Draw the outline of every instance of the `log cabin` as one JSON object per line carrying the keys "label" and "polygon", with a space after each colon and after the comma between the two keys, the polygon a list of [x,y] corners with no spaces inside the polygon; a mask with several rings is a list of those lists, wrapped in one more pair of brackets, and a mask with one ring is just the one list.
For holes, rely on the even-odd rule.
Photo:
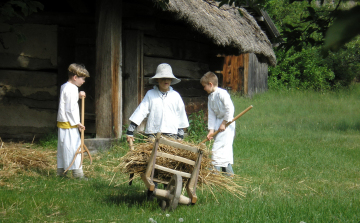
{"label": "log cabin", "polygon": [[[128,119],[144,96],[147,90],[151,88],[147,80],[153,76],[158,63],[169,63],[172,67],[175,76],[183,80],[173,88],[183,97],[188,114],[201,110],[206,110],[207,96],[199,81],[202,75],[209,70],[215,72],[221,81],[220,86],[249,96],[267,89],[268,66],[276,66],[276,58],[272,47],[274,43],[269,40],[279,36],[269,18],[265,19],[259,11],[245,6],[240,8],[224,5],[218,9],[218,2],[211,0],[170,0],[165,8],[160,7],[159,0],[91,0],[53,1],[37,0],[44,5],[44,9],[27,17],[23,20],[15,18],[0,24],[0,135],[1,139],[34,139],[56,130],[56,119],[60,86],[67,81],[67,69],[70,63],[83,63],[90,72],[90,77],[80,89],[86,91],[85,116],[86,134],[88,138],[111,139],[121,138],[124,125],[128,124]],[[25,40],[20,42],[16,36],[17,31],[25,36]]]}

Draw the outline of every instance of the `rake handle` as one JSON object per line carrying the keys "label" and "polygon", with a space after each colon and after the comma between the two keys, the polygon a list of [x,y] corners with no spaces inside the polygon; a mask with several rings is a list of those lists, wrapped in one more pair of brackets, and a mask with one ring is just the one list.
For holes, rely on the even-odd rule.
{"label": "rake handle", "polygon": [[[225,128],[228,127],[228,126],[239,118],[252,108],[254,107],[251,105],[235,117],[231,120],[233,121],[228,122],[225,126]],[[219,132],[219,130],[215,131],[211,136],[212,137],[216,136]],[[200,143],[204,143],[210,140],[207,138],[205,139]]]}

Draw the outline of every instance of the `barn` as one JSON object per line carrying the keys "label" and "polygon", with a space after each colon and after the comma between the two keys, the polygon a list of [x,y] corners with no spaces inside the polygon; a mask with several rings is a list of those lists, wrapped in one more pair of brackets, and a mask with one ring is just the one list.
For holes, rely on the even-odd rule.
{"label": "barn", "polygon": [[[174,85],[174,89],[180,93],[186,105],[187,114],[206,108],[207,96],[199,82],[200,77],[209,70],[215,72],[221,81],[221,86],[249,96],[267,90],[267,78],[268,66],[276,66],[276,59],[271,42],[278,34],[270,19],[252,8],[248,7],[237,8],[225,5],[218,9],[218,3],[212,0],[170,0],[166,8],[160,7],[161,0],[91,0],[53,1],[37,0],[44,5],[44,9],[29,16],[25,19],[13,18],[0,25],[0,137],[4,139],[33,139],[56,130],[56,118],[60,86],[67,81],[67,67],[74,62],[84,64],[90,73],[90,77],[80,89],[87,92],[85,115],[86,134],[88,138],[105,139],[121,138],[124,125],[128,124],[128,119],[142,99],[147,90],[151,88],[147,80],[153,76],[158,63],[168,63],[172,66],[175,76],[181,79],[181,83]],[[19,32],[23,38],[19,41]]]}

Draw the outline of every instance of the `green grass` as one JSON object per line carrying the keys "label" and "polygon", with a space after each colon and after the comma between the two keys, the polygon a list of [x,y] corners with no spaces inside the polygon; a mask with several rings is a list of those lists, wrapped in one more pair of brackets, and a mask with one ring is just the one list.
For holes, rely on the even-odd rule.
{"label": "green grass", "polygon": [[97,155],[91,168],[85,160],[85,173],[92,178],[87,182],[71,179],[62,179],[55,176],[55,168],[47,174],[42,174],[31,177],[23,175],[17,175],[9,179],[0,179],[7,184],[0,187],[0,222],[149,222],[150,217],[159,222],[179,222],[179,218],[183,218],[184,222],[319,222],[360,222],[360,216],[360,95],[360,86],[354,86],[349,90],[325,93],[317,92],[268,92],[249,98],[232,97],[238,114],[250,105],[255,106],[237,121],[234,148],[234,172],[250,181],[243,183],[246,188],[247,196],[240,200],[227,193],[218,191],[216,199],[206,189],[198,188],[197,193],[199,199],[196,205],[192,206],[179,205],[175,212],[162,212],[156,201],[146,201],[145,187],[141,180],[135,180],[132,187],[122,183],[129,177],[110,171],[117,166],[117,161],[128,149],[124,142],[120,142],[110,150]]}

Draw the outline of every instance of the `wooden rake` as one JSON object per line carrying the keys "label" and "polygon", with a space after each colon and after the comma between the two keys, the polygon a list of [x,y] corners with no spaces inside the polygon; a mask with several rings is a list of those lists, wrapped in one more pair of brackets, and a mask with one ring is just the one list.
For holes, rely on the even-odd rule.
{"label": "wooden rake", "polygon": [[[232,121],[228,122],[225,126],[226,129],[228,126],[239,118],[252,108],[254,107],[251,105],[243,111],[234,118],[233,117]],[[215,137],[219,132],[219,130],[215,131],[211,136],[211,137]],[[203,140],[200,144],[209,141],[209,139],[207,138]]]}
{"label": "wooden rake", "polygon": [[[74,157],[71,163],[68,168],[64,171],[65,174],[74,163],[78,154],[81,154],[81,161],[79,167],[79,169],[82,165],[83,160],[85,151],[89,156],[90,160],[90,164],[92,164],[92,158],[90,153],[88,149],[84,143],[84,129],[81,129],[81,143],[79,147],[75,153]],[[82,97],[81,117],[81,124],[84,125],[84,121],[85,105],[85,97]]]}

